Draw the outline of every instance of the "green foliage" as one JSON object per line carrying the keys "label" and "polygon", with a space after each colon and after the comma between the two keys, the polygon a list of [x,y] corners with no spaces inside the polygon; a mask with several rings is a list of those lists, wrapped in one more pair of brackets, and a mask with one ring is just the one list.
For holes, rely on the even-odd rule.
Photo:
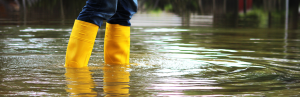
{"label": "green foliage", "polygon": [[[257,23],[256,25],[261,28],[265,28],[268,27],[269,23],[268,25],[269,17],[269,12],[264,10],[263,8],[259,7],[254,7],[253,9],[249,11],[245,14],[241,13],[240,15],[239,13],[239,17],[242,19],[247,19],[245,20],[253,23],[254,23],[258,22]],[[271,20],[272,24],[283,24],[280,22],[283,22],[285,17],[285,11],[281,10],[277,10],[275,11],[271,11],[271,15],[272,19]],[[249,26],[248,24],[247,26]]]}
{"label": "green foliage", "polygon": [[164,9],[166,11],[171,11],[173,8],[172,4],[169,4],[165,6]]}
{"label": "green foliage", "polygon": [[244,15],[245,14],[240,14],[239,17],[242,18],[256,18],[258,21],[258,27],[263,28],[267,27],[268,25],[268,13],[266,12],[261,8],[253,8],[253,9],[249,11]]}

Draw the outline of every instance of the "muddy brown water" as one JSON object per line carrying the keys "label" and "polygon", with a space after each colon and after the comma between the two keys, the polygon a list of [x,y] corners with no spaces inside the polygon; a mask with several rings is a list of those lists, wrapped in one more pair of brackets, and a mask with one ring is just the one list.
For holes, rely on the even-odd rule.
{"label": "muddy brown water", "polygon": [[140,22],[133,20],[133,25],[131,28],[131,49],[130,66],[110,66],[104,65],[103,48],[105,27],[101,28],[98,33],[93,51],[88,68],[76,69],[64,68],[64,62],[65,53],[72,25],[9,25],[0,27],[0,96],[74,96],[78,95],[89,96],[299,96],[300,92],[300,67],[299,30],[294,30],[286,31],[280,28],[215,28],[208,25],[204,25],[179,26],[182,24],[174,22],[177,18],[175,17],[168,22],[162,22],[155,26],[156,21],[151,20]]}

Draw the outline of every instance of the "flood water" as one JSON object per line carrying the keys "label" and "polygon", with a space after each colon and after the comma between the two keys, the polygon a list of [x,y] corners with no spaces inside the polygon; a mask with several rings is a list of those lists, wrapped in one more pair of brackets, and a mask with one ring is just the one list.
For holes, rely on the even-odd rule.
{"label": "flood water", "polygon": [[[103,51],[105,28],[104,26],[99,29],[89,64],[88,68],[82,68],[78,69],[70,68],[65,68],[64,64],[67,45],[72,29],[73,19],[63,20],[50,21],[58,24],[26,24],[22,21],[16,25],[0,25],[0,96],[110,96],[207,96],[265,96],[270,97],[277,96],[281,97],[286,96],[300,96],[300,38],[300,30],[285,30],[279,27],[268,28],[252,27],[213,27],[213,15],[191,15],[188,22],[182,21],[182,17],[170,12],[162,12],[160,13],[139,13],[134,16],[132,20],[131,35],[131,41],[130,66],[112,66],[104,64],[104,56]],[[30,19],[27,23],[34,23]]]}
{"label": "flood water", "polygon": [[299,96],[300,91],[299,42],[299,31],[295,30],[290,31],[286,31],[282,29],[256,28],[218,28],[203,26],[190,27],[180,26],[163,26],[164,21],[159,22],[160,26],[142,26],[143,21],[135,21],[141,18],[136,18],[132,20],[135,25],[131,27],[131,49],[130,66],[114,66],[104,65],[103,49],[105,26],[99,30],[88,68],[76,69],[65,68],[64,63],[65,53],[72,25],[60,25],[54,26],[50,25],[10,26],[1,26],[0,30],[1,36],[0,79],[0,95],[5,96],[73,96],[79,95],[92,96],[167,96],[265,96]]}

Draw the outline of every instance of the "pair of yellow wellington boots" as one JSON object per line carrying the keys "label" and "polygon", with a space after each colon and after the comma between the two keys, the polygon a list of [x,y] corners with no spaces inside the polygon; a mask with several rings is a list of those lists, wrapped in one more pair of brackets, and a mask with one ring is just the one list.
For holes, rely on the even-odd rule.
{"label": "pair of yellow wellington boots", "polygon": [[[65,67],[78,68],[86,67],[90,58],[94,44],[99,27],[99,26],[96,25],[88,22],[77,20],[76,19],[70,37],[67,49],[65,64]],[[111,24],[107,23],[106,28],[104,43],[104,54],[105,64],[129,64],[130,44],[130,27],[128,26],[124,26],[117,24]]]}

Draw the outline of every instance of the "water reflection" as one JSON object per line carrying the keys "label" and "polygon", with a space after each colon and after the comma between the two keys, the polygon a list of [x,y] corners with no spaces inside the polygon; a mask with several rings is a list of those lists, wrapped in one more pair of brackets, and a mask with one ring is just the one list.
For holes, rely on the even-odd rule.
{"label": "water reflection", "polygon": [[103,87],[104,85],[103,89],[106,96],[107,97],[113,97],[111,96],[120,97],[126,97],[130,95],[129,92],[129,84],[130,78],[129,80],[130,73],[128,71],[130,67],[129,65],[109,65],[105,64],[102,70],[103,70],[104,76],[103,75],[104,80]]}
{"label": "water reflection", "polygon": [[69,88],[65,90],[71,94],[68,95],[73,96],[97,96],[97,91],[96,93],[93,89],[95,86],[95,84],[92,78],[92,72],[90,72],[88,67],[84,68],[66,68],[66,72],[65,74],[67,83],[68,81],[67,87]]}
{"label": "water reflection", "polygon": [[[67,87],[66,91],[69,92],[69,96],[97,96],[101,95],[107,97],[117,96],[118,97],[122,96],[123,97],[129,96],[129,83],[130,79],[129,78],[130,74],[128,70],[129,70],[130,66],[128,65],[113,65],[103,64],[105,65],[101,65],[101,67],[93,67],[77,68],[66,68],[66,72],[65,74],[67,83]],[[97,85],[94,78],[91,73],[94,73],[89,70],[99,70],[100,68],[102,68],[101,69],[103,73],[103,82],[101,82]],[[102,91],[98,89],[103,89],[103,95],[98,91]],[[100,84],[103,83],[103,85]]]}
{"label": "water reflection", "polygon": [[284,30],[272,29],[240,29],[184,27],[132,27],[131,40],[131,63],[137,63],[140,65],[123,66],[103,65],[103,37],[104,31],[100,29],[95,45],[95,49],[89,63],[89,69],[68,69],[63,68],[66,46],[70,29],[69,27],[53,27],[49,26],[45,27],[12,27],[8,26],[2,28],[0,43],[1,51],[0,62],[1,82],[0,92],[7,96],[17,95],[23,96],[46,95],[64,96],[81,95],[106,96],[113,96],[117,95],[126,96],[185,96],[189,95],[202,96],[260,96],[280,94],[285,95],[298,95],[300,78],[299,75],[300,70],[299,65],[299,46],[298,31],[289,31],[288,37],[284,37]]}

